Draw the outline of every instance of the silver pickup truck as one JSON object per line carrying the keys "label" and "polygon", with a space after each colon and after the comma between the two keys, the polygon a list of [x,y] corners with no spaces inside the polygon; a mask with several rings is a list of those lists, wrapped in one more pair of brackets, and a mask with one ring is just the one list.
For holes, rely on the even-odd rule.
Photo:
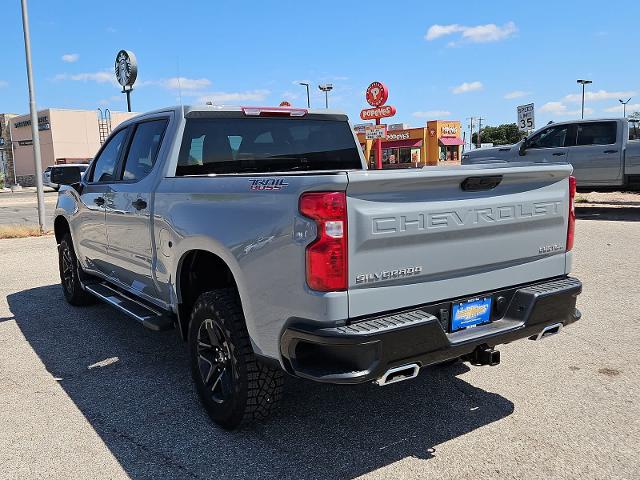
{"label": "silver pickup truck", "polygon": [[605,187],[627,187],[640,186],[640,121],[625,119],[600,119],[596,120],[583,120],[554,123],[544,127],[517,144],[475,150],[464,153],[462,157],[462,165],[468,165],[501,162],[539,162],[543,163],[562,162],[570,163],[573,167],[578,189]]}
{"label": "silver pickup truck", "polygon": [[470,166],[406,171],[369,171],[346,115],[327,110],[202,106],[169,108],[140,115],[118,126],[101,148],[85,175],[60,191],[55,216],[55,237],[59,245],[60,275],[65,298],[73,305],[85,305],[99,298],[152,330],[175,328],[188,344],[193,379],[204,407],[215,422],[227,429],[268,416],[282,396],[284,373],[321,382],[349,384],[372,382],[385,385],[415,377],[421,367],[460,359],[479,365],[495,365],[501,360],[495,346],[523,338],[544,338],[581,317],[575,305],[582,283],[570,276],[575,219],[573,201],[575,186],[569,165]]}

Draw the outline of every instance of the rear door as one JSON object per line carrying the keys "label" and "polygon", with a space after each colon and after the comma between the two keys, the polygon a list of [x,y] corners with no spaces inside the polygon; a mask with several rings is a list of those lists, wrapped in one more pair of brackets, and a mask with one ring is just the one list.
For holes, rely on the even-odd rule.
{"label": "rear door", "polygon": [[574,173],[578,187],[585,185],[616,185],[621,184],[623,179],[622,164],[623,153],[621,148],[622,140],[622,129],[618,127],[618,121],[584,122],[577,124],[576,145],[569,148],[569,161],[574,167]]}
{"label": "rear door", "polygon": [[[471,296],[486,291],[565,274],[565,251],[568,217],[568,179],[571,169],[570,165],[539,165],[533,166],[483,168],[467,167],[411,172],[350,172],[347,190],[349,256],[349,316],[354,317],[442,300]],[[463,190],[461,186],[466,178],[492,175],[501,180],[498,186],[489,190],[473,191]]]}
{"label": "rear door", "polygon": [[157,293],[152,274],[153,251],[151,237],[151,194],[155,177],[151,173],[154,168],[158,154],[168,122],[168,117],[164,116],[143,121],[133,126],[128,148],[117,174],[116,181],[110,185],[110,190],[105,196],[106,223],[110,269],[109,275],[128,288],[155,298]]}

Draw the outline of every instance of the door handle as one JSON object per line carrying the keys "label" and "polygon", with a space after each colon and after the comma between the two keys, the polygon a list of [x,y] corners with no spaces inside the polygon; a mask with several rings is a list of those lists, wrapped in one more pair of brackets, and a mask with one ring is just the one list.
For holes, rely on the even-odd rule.
{"label": "door handle", "polygon": [[132,201],[132,206],[138,210],[141,210],[146,208],[147,206],[147,202],[144,200],[140,198],[133,202]]}
{"label": "door handle", "polygon": [[567,154],[562,152],[561,152],[557,152],[552,154],[554,156],[563,156]]}
{"label": "door handle", "polygon": [[609,154],[617,153],[619,151],[617,150],[606,150],[602,153]]}
{"label": "door handle", "polygon": [[105,199],[102,197],[97,197],[94,199],[94,203],[99,206],[103,206],[105,203]]}

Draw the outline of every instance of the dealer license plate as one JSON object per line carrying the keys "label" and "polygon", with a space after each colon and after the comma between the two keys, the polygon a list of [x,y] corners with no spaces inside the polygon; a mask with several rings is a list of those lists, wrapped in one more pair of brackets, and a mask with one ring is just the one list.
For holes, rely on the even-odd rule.
{"label": "dealer license plate", "polygon": [[485,297],[483,298],[475,298],[466,300],[458,303],[454,303],[452,308],[451,325],[451,332],[491,322],[491,305],[492,301],[491,297]]}

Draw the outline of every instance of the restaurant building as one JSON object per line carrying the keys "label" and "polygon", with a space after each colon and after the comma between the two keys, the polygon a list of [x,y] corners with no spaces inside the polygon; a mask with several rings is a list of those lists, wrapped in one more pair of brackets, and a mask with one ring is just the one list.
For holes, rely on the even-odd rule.
{"label": "restaurant building", "polygon": [[427,122],[428,135],[430,140],[428,144],[428,155],[430,159],[434,159],[438,163],[459,163],[462,154],[461,149],[465,141],[461,137],[461,125],[459,121],[447,121],[436,120]]}
{"label": "restaurant building", "polygon": [[[65,163],[87,163],[92,159],[111,130],[122,122],[137,114],[129,112],[111,112],[107,115],[100,115],[94,110],[45,109],[37,113],[42,166],[43,171],[50,165]],[[24,186],[31,186],[35,184],[35,169],[30,115],[26,114],[9,118],[10,146],[12,153],[12,166],[13,178],[6,178],[7,183],[17,183]]]}
{"label": "restaurant building", "polygon": [[[418,168],[429,165],[433,166],[459,163],[462,154],[461,149],[464,140],[460,137],[461,126],[459,121],[445,121],[437,120],[428,122],[426,127],[410,128],[405,124],[393,124],[387,126],[387,135],[382,141],[382,162],[383,168]],[[356,125],[354,128],[370,168],[375,168],[375,141],[365,139],[364,125]]]}

